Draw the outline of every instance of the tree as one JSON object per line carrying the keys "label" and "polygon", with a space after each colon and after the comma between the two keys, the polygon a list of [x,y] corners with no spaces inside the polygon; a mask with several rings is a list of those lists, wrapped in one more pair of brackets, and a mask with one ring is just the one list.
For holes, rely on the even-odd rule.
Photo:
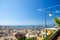
{"label": "tree", "polygon": [[60,20],[56,17],[55,16],[54,21],[57,25],[58,26],[60,27]]}
{"label": "tree", "polygon": [[25,34],[18,33],[14,36],[19,40],[26,40],[26,38]]}

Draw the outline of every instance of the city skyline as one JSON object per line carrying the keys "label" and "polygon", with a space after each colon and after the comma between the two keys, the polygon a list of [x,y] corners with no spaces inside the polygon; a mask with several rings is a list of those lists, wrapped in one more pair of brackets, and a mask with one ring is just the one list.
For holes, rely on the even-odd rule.
{"label": "city skyline", "polygon": [[[53,19],[56,15],[59,19],[60,17],[60,6],[55,7],[48,9],[48,11],[51,10],[52,12],[52,17],[49,17],[49,13],[47,13],[43,12],[45,13],[38,11],[38,9],[45,9],[53,6],[60,5],[60,0],[0,0],[0,25],[44,25],[45,23],[45,14],[46,14],[46,18],[47,24],[54,24],[54,23]],[[57,11],[58,13],[56,13]],[[58,12],[58,11],[59,11],[59,12]]]}

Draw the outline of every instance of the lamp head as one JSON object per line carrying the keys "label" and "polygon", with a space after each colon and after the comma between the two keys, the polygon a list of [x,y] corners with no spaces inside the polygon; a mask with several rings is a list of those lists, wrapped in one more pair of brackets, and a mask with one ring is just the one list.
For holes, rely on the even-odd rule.
{"label": "lamp head", "polygon": [[52,12],[49,12],[49,17],[52,17]]}

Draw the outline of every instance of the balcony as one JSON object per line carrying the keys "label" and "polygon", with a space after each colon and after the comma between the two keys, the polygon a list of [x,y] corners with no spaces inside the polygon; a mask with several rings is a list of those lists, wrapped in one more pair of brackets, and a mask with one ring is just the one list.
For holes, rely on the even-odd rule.
{"label": "balcony", "polygon": [[50,36],[49,40],[60,40],[60,29],[58,29],[54,34]]}

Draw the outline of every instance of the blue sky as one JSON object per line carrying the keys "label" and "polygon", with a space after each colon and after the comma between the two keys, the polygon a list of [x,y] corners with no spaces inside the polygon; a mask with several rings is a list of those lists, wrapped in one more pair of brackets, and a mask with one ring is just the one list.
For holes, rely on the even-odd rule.
{"label": "blue sky", "polygon": [[[57,5],[60,5],[60,0],[0,0],[0,25],[38,25],[36,24],[40,25],[44,25],[45,23],[45,16],[44,18],[45,13],[43,13],[39,11],[38,10],[38,9],[42,9],[50,7]],[[54,12],[52,17],[49,17],[47,13],[46,13],[47,24],[52,24],[53,22],[53,21],[54,16],[58,15],[56,16],[60,17],[60,13],[56,14]],[[50,11],[55,12],[56,10],[60,10],[59,7],[54,8],[54,7],[48,10],[52,10]]]}

